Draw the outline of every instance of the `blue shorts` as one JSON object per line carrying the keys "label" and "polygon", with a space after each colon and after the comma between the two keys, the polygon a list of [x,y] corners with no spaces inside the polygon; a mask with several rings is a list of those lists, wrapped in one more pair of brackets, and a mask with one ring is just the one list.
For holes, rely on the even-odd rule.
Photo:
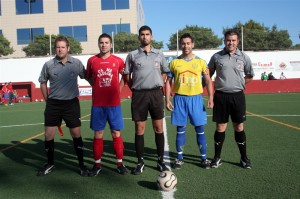
{"label": "blue shorts", "polygon": [[111,131],[112,130],[120,130],[124,128],[124,125],[122,113],[121,106],[112,106],[106,107],[92,106],[90,128],[95,131],[104,130],[107,122],[109,123]]}
{"label": "blue shorts", "polygon": [[207,121],[207,116],[205,107],[203,103],[202,95],[190,96],[186,96],[175,94],[173,101],[174,108],[172,112],[171,119],[171,121],[172,125],[179,126],[186,126],[188,122],[188,119],[190,119],[190,123],[194,126],[206,125]]}

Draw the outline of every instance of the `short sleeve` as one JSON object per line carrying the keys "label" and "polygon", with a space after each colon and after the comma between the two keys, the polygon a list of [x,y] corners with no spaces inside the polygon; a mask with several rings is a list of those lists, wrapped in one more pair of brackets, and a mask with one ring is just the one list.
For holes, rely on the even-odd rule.
{"label": "short sleeve", "polygon": [[122,74],[127,75],[129,74],[133,71],[131,69],[132,65],[131,67],[132,61],[132,53],[130,52],[127,56],[125,62],[125,64],[124,73]]}
{"label": "short sleeve", "polygon": [[48,80],[47,63],[46,65],[46,63],[44,64],[39,77],[38,81],[41,83],[47,82]]}

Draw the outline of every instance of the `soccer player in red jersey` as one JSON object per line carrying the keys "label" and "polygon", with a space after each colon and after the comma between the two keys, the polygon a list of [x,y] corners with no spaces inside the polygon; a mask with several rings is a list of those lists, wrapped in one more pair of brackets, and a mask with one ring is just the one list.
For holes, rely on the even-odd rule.
{"label": "soccer player in red jersey", "polygon": [[9,105],[14,105],[12,101],[13,97],[13,93],[14,93],[12,85],[12,82],[9,82],[8,86],[7,84],[8,95],[9,101]]}
{"label": "soccer player in red jersey", "polygon": [[113,140],[113,145],[117,160],[117,172],[121,174],[127,173],[127,170],[122,161],[124,153],[123,154],[124,148],[123,141],[121,135],[120,130],[124,128],[124,125],[121,107],[120,94],[124,84],[123,77],[120,81],[120,75],[122,78],[124,67],[124,60],[110,53],[112,46],[112,37],[105,33],[99,36],[98,43],[100,53],[88,59],[87,66],[86,76],[92,87],[92,106],[90,127],[94,131],[93,152],[95,163],[90,172],[90,176],[97,176],[101,171],[101,159],[104,149],[103,138],[105,126],[107,122],[109,123]]}

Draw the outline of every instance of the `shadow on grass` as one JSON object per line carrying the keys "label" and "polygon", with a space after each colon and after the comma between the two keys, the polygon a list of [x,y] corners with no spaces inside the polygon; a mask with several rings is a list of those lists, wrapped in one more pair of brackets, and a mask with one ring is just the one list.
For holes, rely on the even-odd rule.
{"label": "shadow on grass", "polygon": [[138,184],[139,185],[145,188],[153,190],[158,190],[158,188],[156,182],[151,182],[153,181],[149,182],[151,181],[139,181]]}
{"label": "shadow on grass", "polygon": [[[47,162],[46,153],[44,149],[44,140],[38,139],[33,139],[31,143],[21,143],[17,141],[11,141],[11,145],[0,145],[0,149],[9,148],[2,152],[5,156],[20,165],[25,165],[33,168],[34,172],[35,172]],[[54,158],[56,169],[60,168],[61,169],[72,170],[78,172],[77,156],[75,154],[73,143],[72,139],[55,139],[55,145]],[[115,171],[116,167],[112,168],[106,165],[112,164],[116,164],[117,161],[115,157],[115,153],[113,147],[113,140],[104,140],[104,151],[102,159],[103,168],[106,168]],[[135,167],[137,159],[136,158],[135,147],[134,143],[124,142],[124,157],[123,161],[130,171]],[[87,138],[83,140],[85,149],[84,153],[84,157],[85,165],[91,168],[94,163],[93,156],[93,138]],[[157,159],[156,150],[145,146],[144,156],[145,164],[149,165],[156,170],[156,161]],[[128,167],[127,164],[134,165],[133,167]],[[13,145],[15,147],[8,148]]]}
{"label": "shadow on grass", "polygon": [[[200,168],[201,159],[200,155],[194,155],[187,153],[188,154],[184,154],[184,159],[183,159],[185,164],[192,164],[196,166],[199,166]],[[241,167],[238,159],[236,162],[229,161],[222,159],[223,165],[224,163],[233,165],[239,167]],[[177,157],[177,153],[171,152],[170,153],[170,157]],[[212,160],[214,158],[208,157],[207,158],[208,160]]]}

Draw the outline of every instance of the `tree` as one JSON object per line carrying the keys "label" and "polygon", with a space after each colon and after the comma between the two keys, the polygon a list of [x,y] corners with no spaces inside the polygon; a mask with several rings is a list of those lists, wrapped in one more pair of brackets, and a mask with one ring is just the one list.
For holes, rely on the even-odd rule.
{"label": "tree", "polygon": [[[49,55],[50,44],[49,39],[49,35],[38,35],[40,36],[35,36],[33,42],[31,42],[26,46],[22,49],[26,54],[26,56],[44,56]],[[76,40],[72,37],[67,37],[69,41],[70,45],[70,54],[80,54],[82,51],[81,43]],[[54,44],[55,40],[59,35],[51,35],[51,46],[52,54],[55,54],[55,48]]]}
{"label": "tree", "polygon": [[292,49],[299,50],[300,50],[300,44],[297,44],[293,46]]}
{"label": "tree", "polygon": [[[253,21],[255,20],[249,20],[248,22],[243,25],[241,22],[239,22],[231,28],[236,29],[240,31],[241,34],[242,25],[243,27],[243,42],[244,50],[251,50],[255,51],[262,50],[281,50],[290,49],[292,46],[292,41],[290,40],[290,36],[287,30],[278,30],[276,25],[275,25],[270,29],[269,27],[265,27],[264,24],[258,24],[260,23]],[[239,47],[241,49],[242,42],[240,42]],[[222,30],[225,32],[228,28]]]}
{"label": "tree", "polygon": [[275,24],[272,28],[272,29],[268,34],[267,38],[269,41],[269,49],[288,49],[292,47],[292,41],[290,40],[290,36],[287,30],[277,30],[277,26]]}
{"label": "tree", "polygon": [[162,41],[158,42],[154,40],[153,41],[152,39],[151,44],[154,48],[159,49],[163,48],[163,42]]}
{"label": "tree", "polygon": [[140,46],[140,42],[138,38],[138,35],[130,33],[123,32],[119,32],[121,33],[116,34],[114,38],[114,46],[115,52],[128,52],[133,50],[139,47]]}
{"label": "tree", "polygon": [[[211,28],[198,27],[197,25],[195,26],[187,26],[183,29],[178,31],[178,38],[185,33],[190,33],[194,38],[194,42],[196,50],[197,49],[212,48],[216,48],[222,44],[222,42],[213,32]],[[175,33],[171,35],[170,40],[169,38],[170,43],[168,44],[167,45],[170,50],[176,50],[177,48],[177,33]]]}
{"label": "tree", "polygon": [[0,36],[0,57],[2,56],[6,56],[13,53],[14,51],[14,50],[11,46],[10,48],[10,43],[1,33]]}
{"label": "tree", "polygon": [[[140,42],[137,34],[128,33],[124,32],[121,32],[114,36],[114,46],[115,52],[128,52],[132,51],[136,49],[140,46]],[[157,49],[161,49],[163,46],[163,42],[158,42],[154,40],[152,40],[151,43],[152,46]]]}

